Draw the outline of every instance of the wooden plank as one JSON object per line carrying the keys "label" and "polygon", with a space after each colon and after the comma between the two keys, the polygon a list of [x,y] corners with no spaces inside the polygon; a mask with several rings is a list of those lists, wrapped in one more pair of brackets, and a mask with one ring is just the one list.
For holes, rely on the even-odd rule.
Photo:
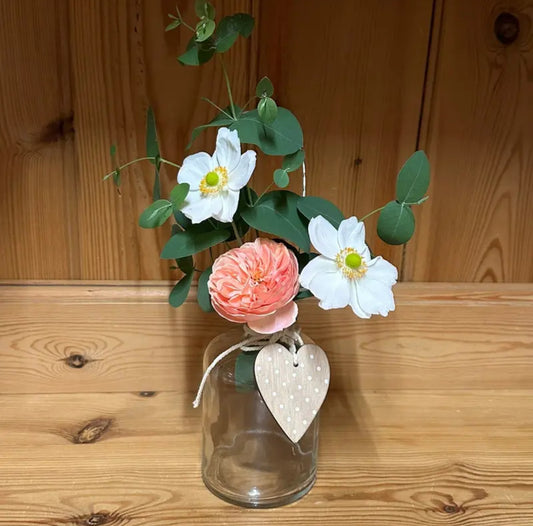
{"label": "wooden plank", "polygon": [[[213,524],[330,524],[344,526],[356,523],[364,526],[431,525],[441,522],[469,525],[528,525],[533,518],[531,495],[533,488],[532,442],[529,438],[533,425],[529,407],[533,399],[533,391],[428,391],[422,399],[417,392],[331,393],[322,414],[318,482],[309,495],[296,505],[278,509],[249,512],[226,504],[210,495],[201,483],[199,458],[200,414],[184,403],[184,395],[165,393],[147,399],[129,393],[58,395],[1,395],[0,401],[3,419],[1,430],[0,524],[7,526],[54,525],[113,524],[168,526],[180,523],[204,525]],[[112,419],[110,427],[93,444],[75,444],[68,438],[94,417]]]}
{"label": "wooden plank", "polygon": [[[147,105],[155,107],[164,157],[181,162],[192,127],[209,121],[217,112],[199,98],[203,95],[225,106],[227,97],[218,60],[201,68],[183,68],[175,59],[189,37],[184,32],[163,32],[176,1],[127,0],[82,2],[73,0],[2,2],[0,16],[6,21],[1,56],[3,70],[15,72],[4,77],[0,94],[0,162],[5,174],[0,183],[6,205],[0,208],[3,239],[0,249],[0,277],[14,279],[167,279],[176,276],[158,256],[170,230],[140,230],[136,218],[151,200],[153,175],[151,165],[139,165],[124,172],[121,196],[100,177],[111,169],[109,147],[116,143],[121,163],[144,154],[144,119]],[[294,110],[304,125],[308,158],[309,192],[332,199],[348,214],[362,215],[391,198],[395,173],[405,157],[414,150],[423,79],[431,6],[426,0],[401,0],[390,5],[352,0],[337,1],[334,9],[319,0],[253,2],[249,0],[221,0],[215,5],[220,15],[250,11],[257,15],[257,33],[249,40],[242,39],[226,58],[236,100],[243,106],[261,75],[273,77],[279,102]],[[260,192],[271,182],[272,170],[281,160],[260,160],[254,185]],[[371,234],[373,248],[399,264],[401,249],[384,248]],[[214,130],[198,140],[192,151],[213,149]],[[161,177],[164,194],[175,182],[175,170],[164,169]],[[179,0],[178,5],[188,20],[193,21],[193,1]],[[299,175],[295,175],[294,189],[300,191]],[[202,267],[207,259],[202,256],[197,263]]]}
{"label": "wooden plank", "polygon": [[21,0],[14,2],[0,2],[0,17],[2,24],[0,35],[0,68],[3,73],[0,85],[0,194],[2,201],[0,208],[0,225],[2,236],[0,247],[0,276],[18,279],[46,277],[50,279],[81,277],[78,249],[77,198],[77,174],[74,168],[74,127],[69,60],[68,23],[65,1]]}
{"label": "wooden plank", "polygon": [[[0,288],[0,297],[7,297],[0,306],[0,393],[135,391],[194,391],[201,376],[201,358],[203,350],[211,338],[233,326],[215,315],[202,313],[191,298],[177,312],[167,304],[165,287],[64,286],[38,287],[8,286]],[[397,310],[387,318],[356,319],[350,310],[322,311],[313,300],[300,303],[300,319],[304,331],[326,350],[332,366],[332,389],[426,389],[439,388],[460,389],[527,388],[532,385],[533,319],[532,287],[523,285],[520,292],[514,287],[485,285],[474,291],[471,286],[406,285],[397,287]]]}
{"label": "wooden plank", "polygon": [[[258,76],[268,75],[274,82],[278,102],[292,110],[301,120],[304,131],[309,194],[325,197],[338,205],[347,216],[356,215],[360,217],[394,199],[396,175],[403,162],[415,150],[429,35],[432,3],[425,0],[404,0],[393,2],[370,2],[363,0],[338,1],[333,4],[319,0],[298,0],[289,2],[269,1],[260,3],[259,50]],[[367,221],[368,241],[376,254],[381,254],[400,267],[402,249],[383,244],[376,235],[376,216]],[[300,174],[293,174],[291,189],[301,192]],[[272,171],[280,165],[278,161],[263,162]]]}
{"label": "wooden plank", "polygon": [[[503,3],[496,0],[448,0],[438,4],[434,30],[434,41],[420,144],[428,152],[434,175],[430,190],[431,198],[418,213],[419,230],[414,240],[408,247],[404,279],[420,281],[530,282],[533,278],[531,216],[533,212],[533,156],[528,146],[533,138],[531,101],[533,90],[529,72],[533,59],[533,46],[531,38],[531,19],[533,15],[533,1],[513,0]],[[520,27],[516,41],[506,44],[499,41],[495,33],[496,21],[503,12],[515,16]],[[512,21],[506,29],[513,31]]]}

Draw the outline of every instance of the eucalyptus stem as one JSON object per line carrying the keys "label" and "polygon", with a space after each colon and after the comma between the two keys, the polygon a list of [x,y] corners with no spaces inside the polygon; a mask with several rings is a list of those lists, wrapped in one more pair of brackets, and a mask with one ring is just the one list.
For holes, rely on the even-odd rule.
{"label": "eucalyptus stem", "polygon": [[229,98],[231,110],[232,111],[233,119],[235,120],[237,119],[235,109],[231,88],[229,77],[223,60],[222,55],[219,55],[222,68],[225,80]]}
{"label": "eucalyptus stem", "polygon": [[370,212],[358,220],[362,222],[363,221],[375,213],[376,213],[384,209],[386,205],[383,206],[378,208]]}
{"label": "eucalyptus stem", "polygon": [[158,159],[163,163],[174,167],[179,169],[182,166],[175,163],[161,157]]}
{"label": "eucalyptus stem", "polygon": [[211,260],[212,264],[214,263],[214,259],[213,254],[212,247],[209,247],[209,253]]}
{"label": "eucalyptus stem", "polygon": [[270,190],[274,183],[272,182],[271,182],[258,198],[254,204],[254,206],[258,203],[265,194]]}
{"label": "eucalyptus stem", "polygon": [[[124,164],[118,167],[114,170],[103,177],[103,180],[107,180],[110,177],[114,175],[117,171],[121,171],[126,168],[138,162],[147,160],[156,162],[157,158],[153,156],[146,156],[148,157],[143,157],[135,159]],[[179,169],[181,166],[177,164],[163,158],[159,157],[159,161],[165,164],[170,165]]]}
{"label": "eucalyptus stem", "polygon": [[231,222],[236,239],[240,247],[241,245],[242,247],[243,243],[242,239],[239,233],[236,225],[234,221]]}
{"label": "eucalyptus stem", "polygon": [[118,167],[114,170],[103,177],[103,180],[107,180],[107,179],[115,174],[117,170],[121,171],[125,168],[138,162],[146,160],[155,161],[156,158],[152,156],[148,156],[150,157],[144,157],[135,159],[126,163],[125,164]]}
{"label": "eucalyptus stem", "polygon": [[193,32],[196,33],[196,30],[191,26],[186,23],[183,18],[181,14],[177,5],[176,6],[176,10],[181,24]]}
{"label": "eucalyptus stem", "polygon": [[216,104],[212,101],[206,97],[202,97],[201,100],[205,101],[212,105],[213,106],[229,118],[232,119],[232,116],[230,115]]}

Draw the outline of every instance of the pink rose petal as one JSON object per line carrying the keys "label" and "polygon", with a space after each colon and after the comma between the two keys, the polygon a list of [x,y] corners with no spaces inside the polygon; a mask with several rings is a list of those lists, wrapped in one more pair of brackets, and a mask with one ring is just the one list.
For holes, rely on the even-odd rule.
{"label": "pink rose petal", "polygon": [[292,300],[290,303],[270,315],[248,322],[248,326],[257,333],[264,334],[272,334],[288,327],[295,323],[298,312],[297,304]]}

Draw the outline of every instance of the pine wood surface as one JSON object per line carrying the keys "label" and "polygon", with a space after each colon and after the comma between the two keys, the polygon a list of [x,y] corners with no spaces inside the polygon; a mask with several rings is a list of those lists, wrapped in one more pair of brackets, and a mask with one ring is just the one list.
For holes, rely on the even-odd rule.
{"label": "pine wood surface", "polygon": [[199,470],[200,412],[191,408],[192,393],[165,392],[148,397],[132,393],[94,393],[0,396],[1,428],[0,524],[7,526],[82,526],[94,524],[144,526],[173,526],[177,524],[217,525],[316,524],[382,526],[432,526],[437,524],[527,526],[533,519],[531,496],[533,489],[531,390],[466,390],[386,391],[366,392],[331,391],[321,414],[321,440],[318,481],[310,494],[298,503],[278,510],[246,511],[220,502],[203,487]]}
{"label": "pine wood surface", "polygon": [[[431,162],[433,177],[429,192],[432,198],[416,211],[419,231],[407,248],[403,279],[419,281],[528,282],[533,281],[533,238],[531,234],[533,207],[533,154],[530,146],[533,136],[531,101],[533,94],[530,71],[533,65],[533,39],[532,32],[533,2],[529,0],[512,0],[504,2],[497,0],[437,0],[433,27],[431,53],[426,84],[419,147],[426,150]],[[497,19],[503,13],[511,16],[498,29]],[[503,42],[498,39],[497,34],[510,39]]]}
{"label": "pine wood surface", "polygon": [[[204,314],[196,305],[193,292],[184,306],[177,310],[167,304],[169,284],[125,285],[119,283],[70,285],[66,284],[33,285],[5,284],[0,287],[0,393],[54,393],[148,391],[192,391],[200,379],[202,352],[211,338],[223,331],[234,327],[214,314]],[[533,383],[533,371],[530,365],[533,346],[533,288],[529,285],[467,285],[400,284],[395,289],[398,309],[387,318],[357,320],[349,309],[323,312],[313,300],[300,302],[300,317],[303,330],[327,351],[332,370],[332,389],[493,389],[530,388]]]}
{"label": "pine wood surface", "polygon": [[[189,37],[184,31],[164,32],[168,13],[175,11],[176,0],[0,0],[0,67],[4,73],[0,87],[0,279],[163,279],[179,277],[158,256],[170,230],[148,231],[137,227],[138,215],[151,201],[153,174],[150,164],[139,165],[124,172],[120,197],[110,182],[104,183],[100,178],[111,169],[109,146],[116,142],[120,162],[144,155],[144,119],[147,106],[154,107],[164,157],[179,163],[193,127],[209,121],[217,112],[199,97],[205,96],[224,106],[228,101],[218,61],[198,69],[181,67],[175,59]],[[326,197],[339,204],[345,214],[362,216],[392,197],[395,175],[403,160],[415,150],[432,6],[427,0],[400,0],[392,3],[340,0],[334,6],[321,0],[216,0],[219,15],[242,11],[256,15],[258,25],[251,40],[243,40],[226,56],[236,101],[243,106],[261,75],[271,76],[279,103],[292,109],[302,122],[305,133],[309,193]],[[272,179],[272,170],[281,159],[259,161],[254,186],[260,193]],[[384,248],[372,233],[368,241],[380,252],[400,265],[402,248]],[[193,150],[213,150],[214,132],[209,132],[195,143]],[[163,195],[171,189],[177,173],[165,166],[162,176]],[[193,20],[193,0],[177,1],[186,19]],[[295,175],[290,189],[301,192],[301,175]],[[369,222],[369,232],[375,232],[375,222]]]}
{"label": "pine wood surface", "polygon": [[533,520],[533,422],[530,409],[533,402],[531,366],[533,289],[530,285],[402,284],[396,287],[397,311],[387,319],[358,322],[347,312],[320,312],[312,300],[300,303],[304,328],[329,354],[333,383],[321,415],[321,445],[318,483],[301,502],[279,510],[245,511],[220,502],[203,487],[199,470],[200,412],[191,408],[200,373],[202,349],[211,336],[229,327],[215,316],[199,314],[192,295],[178,312],[166,305],[168,283],[129,283],[5,282],[0,287],[0,526],[84,526],[91,525],[172,526],[176,524],[298,525],[429,526],[440,524],[472,526],[528,526]]}

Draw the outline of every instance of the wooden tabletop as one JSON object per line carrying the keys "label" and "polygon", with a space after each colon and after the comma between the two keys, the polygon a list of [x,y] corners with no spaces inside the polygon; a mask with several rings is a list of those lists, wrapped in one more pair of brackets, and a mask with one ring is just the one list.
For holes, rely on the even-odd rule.
{"label": "wooden tabletop", "polygon": [[210,338],[228,326],[217,318],[199,312],[192,299],[177,313],[165,304],[166,284],[0,284],[0,526],[56,526],[293,525],[423,526],[428,525],[530,526],[533,522],[533,285],[490,285],[402,284],[396,288],[398,309],[388,319],[353,320],[349,312],[323,313],[309,300],[300,307],[304,330],[328,352],[332,368],[332,388],[321,414],[321,440],[318,481],[309,494],[294,505],[272,510],[244,510],[219,501],[204,488],[200,475],[200,413],[191,407],[193,391],[201,375],[201,351]]}

